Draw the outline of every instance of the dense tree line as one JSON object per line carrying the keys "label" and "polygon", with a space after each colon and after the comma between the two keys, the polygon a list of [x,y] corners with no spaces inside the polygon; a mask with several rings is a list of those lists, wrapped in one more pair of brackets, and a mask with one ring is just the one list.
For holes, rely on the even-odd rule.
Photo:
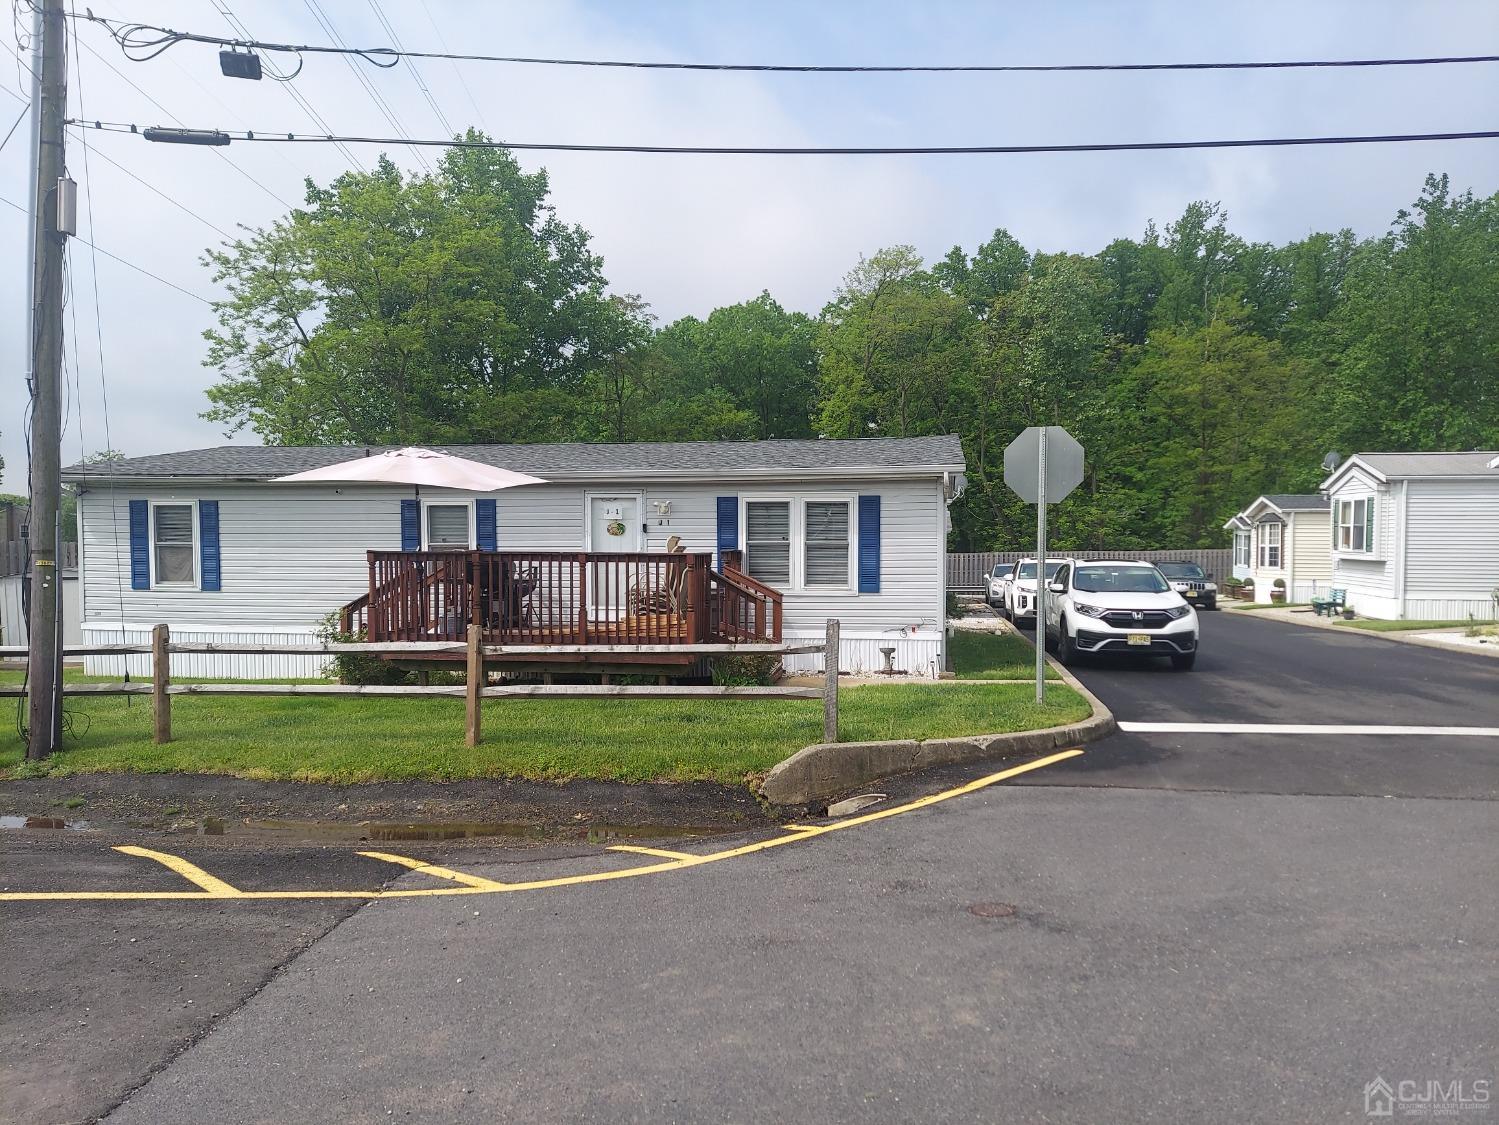
{"label": "dense tree line", "polygon": [[1499,198],[1453,193],[1445,177],[1429,176],[1418,200],[1378,239],[1322,232],[1280,247],[1241,239],[1217,204],[1193,202],[1174,223],[1112,242],[1096,255],[1031,253],[1003,229],[969,254],[959,247],[930,265],[904,245],[861,258],[817,318],[784,309],[768,292],[709,314],[657,325],[641,296],[610,294],[585,230],[562,223],[548,204],[546,173],[524,174],[505,151],[449,151],[433,175],[406,178],[391,162],[307,191],[306,207],[207,256],[226,292],[205,362],[220,371],[207,416],[279,443],[618,441],[961,434],[971,485],[955,509],[955,549],[1007,548],[1026,540],[1033,515],[1002,486],[1002,448],[1027,424],[1062,423],[1088,447],[1087,480],[1054,514],[1057,543],[1069,548],[1221,545],[1223,520],[1260,492],[1313,489],[1327,450],[1499,447]]}

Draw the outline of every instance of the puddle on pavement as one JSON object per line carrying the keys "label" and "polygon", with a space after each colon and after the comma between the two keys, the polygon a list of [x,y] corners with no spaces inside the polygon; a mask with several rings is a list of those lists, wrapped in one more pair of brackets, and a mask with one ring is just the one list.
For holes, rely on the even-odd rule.
{"label": "puddle on pavement", "polygon": [[82,830],[87,830],[90,826],[87,821],[77,820],[68,820],[56,817],[9,815],[0,815],[0,829]]}
{"label": "puddle on pavement", "polygon": [[724,832],[725,828],[648,825],[585,824],[561,825],[519,822],[381,822],[339,823],[247,818],[241,821],[207,816],[199,822],[197,834],[251,839],[320,840],[332,842],[391,841],[445,841],[474,838],[501,837],[534,840],[573,840],[599,843],[622,839],[656,839],[693,837]]}

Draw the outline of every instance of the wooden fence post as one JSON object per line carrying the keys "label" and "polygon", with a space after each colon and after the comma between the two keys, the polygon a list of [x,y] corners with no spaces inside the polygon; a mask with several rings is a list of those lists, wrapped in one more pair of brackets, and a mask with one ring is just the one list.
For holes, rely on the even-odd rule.
{"label": "wooden fence post", "polygon": [[838,742],[838,682],[840,663],[840,623],[838,619],[829,619],[826,623],[824,652],[825,664],[825,680],[823,693],[824,705],[824,724],[823,739],[825,743]]}
{"label": "wooden fence post", "polygon": [[466,694],[466,745],[477,746],[481,740],[481,706],[485,677],[483,655],[483,629],[478,625],[472,623],[468,626],[467,649]]}
{"label": "wooden fence post", "polygon": [[152,692],[154,723],[154,742],[159,745],[172,741],[171,724],[170,697],[167,691],[170,682],[169,625],[159,624],[152,629]]}

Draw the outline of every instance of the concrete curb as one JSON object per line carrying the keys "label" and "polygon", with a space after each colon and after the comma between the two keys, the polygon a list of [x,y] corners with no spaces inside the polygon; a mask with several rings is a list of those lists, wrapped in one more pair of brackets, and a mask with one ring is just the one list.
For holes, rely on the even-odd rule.
{"label": "concrete curb", "polygon": [[1064,683],[1084,698],[1094,710],[1091,718],[1078,722],[1039,730],[935,739],[819,744],[808,746],[774,766],[760,788],[760,796],[770,803],[789,806],[804,805],[834,797],[850,789],[887,776],[933,766],[1034,755],[1101,739],[1119,729],[1111,711],[1067,670],[1047,656],[1048,663],[1059,672]]}

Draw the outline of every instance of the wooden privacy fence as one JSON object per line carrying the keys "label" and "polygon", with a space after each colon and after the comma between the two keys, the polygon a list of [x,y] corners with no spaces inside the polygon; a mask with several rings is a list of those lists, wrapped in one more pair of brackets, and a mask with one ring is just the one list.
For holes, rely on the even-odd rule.
{"label": "wooden privacy fence", "polygon": [[[518,646],[485,644],[482,627],[470,625],[466,642],[366,642],[299,645],[190,642],[171,642],[168,625],[156,625],[151,644],[101,644],[66,647],[64,656],[123,655],[152,655],[152,682],[63,683],[64,696],[149,694],[153,700],[154,742],[171,742],[171,698],[176,695],[293,695],[435,697],[464,697],[466,743],[472,747],[481,741],[483,700],[513,697],[634,698],[823,699],[823,741],[838,741],[838,686],[840,622],[829,619],[822,643],[764,643],[669,645],[651,644]],[[819,687],[766,686],[569,684],[487,684],[486,658],[511,655],[680,653],[685,651],[700,656],[761,656],[823,653],[824,681]],[[355,653],[374,656],[385,654],[411,658],[463,655],[467,682],[462,686],[309,684],[171,682],[170,662],[172,654],[275,655],[335,655]],[[0,647],[0,658],[26,659],[25,647]],[[24,689],[17,685],[0,685],[0,697],[23,695]]]}
{"label": "wooden privacy fence", "polygon": [[[1224,548],[1142,551],[1051,551],[1048,557],[1057,558],[1067,557],[1087,561],[1136,560],[1153,563],[1168,562],[1194,562],[1218,582],[1230,577],[1232,566],[1232,549]],[[986,577],[995,565],[1012,563],[1034,556],[1033,551],[952,553],[947,554],[947,588],[953,592],[982,591]]]}

